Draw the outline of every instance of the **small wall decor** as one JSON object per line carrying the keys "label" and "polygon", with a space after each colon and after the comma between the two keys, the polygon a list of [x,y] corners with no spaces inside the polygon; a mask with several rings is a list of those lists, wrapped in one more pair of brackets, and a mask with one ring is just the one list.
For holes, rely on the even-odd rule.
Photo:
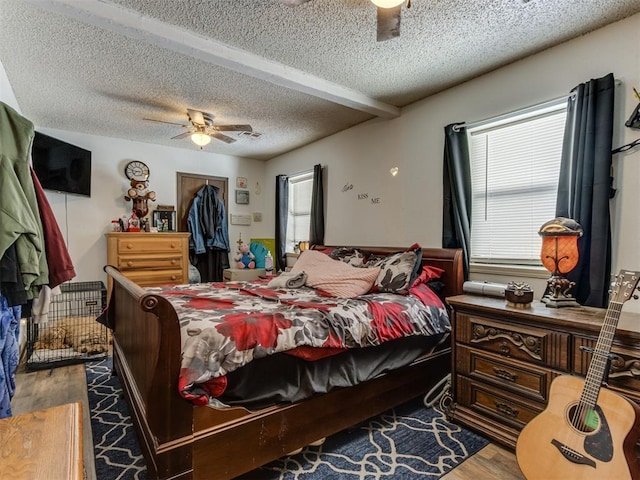
{"label": "small wall decor", "polygon": [[250,226],[251,224],[251,215],[247,214],[242,214],[240,215],[236,214],[232,214],[230,215],[231,219],[231,224],[233,225],[237,225]]}
{"label": "small wall decor", "polygon": [[236,204],[249,204],[250,202],[250,192],[247,190],[237,190],[235,191],[236,195]]}
{"label": "small wall decor", "polygon": [[236,187],[244,189],[247,188],[247,178],[245,177],[237,177],[236,180]]}

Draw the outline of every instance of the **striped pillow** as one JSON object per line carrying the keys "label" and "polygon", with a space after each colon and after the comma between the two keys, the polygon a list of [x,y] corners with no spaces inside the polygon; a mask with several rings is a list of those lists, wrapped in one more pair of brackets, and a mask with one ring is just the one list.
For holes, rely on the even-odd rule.
{"label": "striped pillow", "polygon": [[332,259],[327,255],[321,252],[313,250],[307,250],[302,252],[290,272],[294,274],[304,271],[307,276],[305,285],[320,289],[336,297],[345,298],[352,298],[368,293],[380,272],[380,268],[376,267],[368,268],[358,268],[341,261]]}

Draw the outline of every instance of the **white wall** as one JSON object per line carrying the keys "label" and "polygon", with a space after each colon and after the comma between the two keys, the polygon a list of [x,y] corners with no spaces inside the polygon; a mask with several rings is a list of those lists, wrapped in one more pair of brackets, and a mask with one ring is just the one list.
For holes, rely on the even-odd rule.
{"label": "white wall", "polygon": [[[375,119],[267,162],[266,178],[310,169],[316,162],[326,166],[326,244],[390,245],[409,245],[414,242],[436,247],[441,246],[442,212],[442,169],[445,125],[465,121],[471,123],[566,95],[575,85],[613,72],[623,83],[618,87],[613,147],[630,142],[640,136],[640,131],[624,128],[624,122],[638,102],[633,96],[632,87],[640,88],[640,14],[499,69],[404,108],[400,117],[389,121]],[[640,190],[640,148],[635,151],[616,155],[613,162],[617,195],[611,203],[613,231],[613,256],[612,271],[616,273],[622,268],[640,271],[640,227],[637,194]],[[538,297],[542,292],[543,280],[529,279]],[[624,309],[640,311],[640,302],[631,302]],[[392,166],[399,166],[399,174],[394,179],[388,172]],[[514,279],[483,276],[488,280],[505,282]],[[264,204],[274,208],[273,190]],[[347,192],[340,191],[347,182],[355,187]],[[367,193],[369,198],[357,201],[357,194]],[[371,197],[380,197],[380,205],[371,204]]]}

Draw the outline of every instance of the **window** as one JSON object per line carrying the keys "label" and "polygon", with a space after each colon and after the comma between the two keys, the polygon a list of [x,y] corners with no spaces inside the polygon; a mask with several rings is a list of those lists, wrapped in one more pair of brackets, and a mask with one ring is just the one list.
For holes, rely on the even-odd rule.
{"label": "window", "polygon": [[537,232],[542,224],[555,217],[555,208],[566,113],[566,101],[550,103],[496,119],[468,129],[471,165],[472,192],[471,246],[470,259],[472,264],[542,265],[539,259],[541,242]]}
{"label": "window", "polygon": [[289,188],[288,211],[286,249],[287,252],[293,252],[296,245],[301,241],[308,241],[310,232],[310,224],[312,197],[313,180],[313,172],[303,173],[289,178]]}

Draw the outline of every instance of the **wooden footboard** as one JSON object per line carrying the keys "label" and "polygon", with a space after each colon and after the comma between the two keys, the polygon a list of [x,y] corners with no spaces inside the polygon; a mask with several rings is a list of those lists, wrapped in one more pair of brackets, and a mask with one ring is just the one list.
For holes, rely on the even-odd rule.
{"label": "wooden footboard", "polygon": [[[175,311],[167,300],[147,292],[125,277],[114,267],[108,266],[104,269],[114,281],[109,307],[109,320],[114,329],[114,361],[147,464],[149,478],[173,479],[177,478],[228,479],[254,469],[291,451],[383,412],[425,392],[450,369],[450,348],[403,368],[353,387],[334,390],[302,402],[250,412],[240,407],[224,411],[194,406],[179,396],[177,384],[180,366],[180,327]],[[423,262],[444,269],[445,296],[461,293],[463,280],[460,250],[444,249],[423,249]]]}

